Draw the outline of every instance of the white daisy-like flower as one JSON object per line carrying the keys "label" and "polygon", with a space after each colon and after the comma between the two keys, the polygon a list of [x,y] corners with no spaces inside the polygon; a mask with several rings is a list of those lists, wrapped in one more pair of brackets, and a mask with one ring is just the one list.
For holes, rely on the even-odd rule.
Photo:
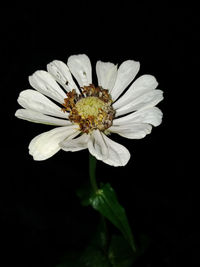
{"label": "white daisy-like flower", "polygon": [[96,64],[96,70],[98,81],[98,87],[95,87],[92,82],[92,70],[89,58],[84,54],[69,56],[67,65],[61,61],[55,60],[47,65],[47,71],[39,70],[29,77],[29,81],[32,87],[37,90],[28,89],[21,92],[17,101],[24,109],[18,109],[15,114],[19,118],[33,122],[60,126],[43,133],[33,138],[29,145],[29,153],[33,156],[34,160],[44,160],[50,158],[61,149],[65,151],[76,151],[88,149],[91,154],[99,160],[113,166],[122,166],[126,165],[130,158],[130,153],[124,146],[112,140],[107,136],[111,133],[116,133],[126,138],[133,139],[139,139],[144,137],[151,132],[153,126],[158,126],[162,120],[162,112],[156,106],[163,98],[163,92],[156,88],[158,84],[154,76],[150,75],[144,75],[139,77],[132,83],[139,70],[140,66],[139,62],[131,60],[124,61],[118,68],[114,63],[98,61]]}

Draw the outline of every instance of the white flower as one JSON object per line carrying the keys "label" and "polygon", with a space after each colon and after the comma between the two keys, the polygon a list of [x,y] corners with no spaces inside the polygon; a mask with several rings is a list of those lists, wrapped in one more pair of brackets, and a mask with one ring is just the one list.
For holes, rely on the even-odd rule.
{"label": "white flower", "polygon": [[111,133],[116,133],[124,137],[131,139],[139,139],[144,137],[151,132],[152,126],[158,126],[162,120],[162,112],[156,106],[163,98],[163,91],[156,89],[158,84],[154,76],[150,75],[144,75],[139,77],[132,83],[139,70],[140,65],[138,61],[128,60],[122,63],[118,68],[114,63],[98,61],[96,65],[96,70],[98,81],[98,88],[92,84],[92,70],[89,58],[85,54],[70,56],[68,60],[67,65],[60,61],[55,60],[47,65],[47,71],[36,71],[29,79],[31,86],[37,90],[28,89],[21,92],[18,99],[18,103],[24,108],[16,111],[16,115],[18,118],[34,122],[59,126],[49,131],[36,136],[30,143],[29,148],[29,153],[33,156],[34,160],[44,160],[49,158],[61,149],[68,151],[78,151],[88,148],[90,153],[98,159],[110,165],[117,166],[122,166],[126,165],[130,158],[130,153],[125,147],[111,140],[107,135]]}

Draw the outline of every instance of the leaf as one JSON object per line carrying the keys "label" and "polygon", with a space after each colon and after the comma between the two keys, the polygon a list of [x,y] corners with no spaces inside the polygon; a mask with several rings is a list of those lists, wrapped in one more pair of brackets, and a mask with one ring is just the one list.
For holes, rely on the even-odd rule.
{"label": "leaf", "polygon": [[135,250],[136,252],[136,248],[131,229],[129,225],[125,210],[124,209],[119,203],[117,199],[116,195],[113,189],[110,185],[111,184],[106,184],[100,189],[90,198],[90,202],[93,208],[98,211],[120,230],[124,237],[129,243],[134,252]]}

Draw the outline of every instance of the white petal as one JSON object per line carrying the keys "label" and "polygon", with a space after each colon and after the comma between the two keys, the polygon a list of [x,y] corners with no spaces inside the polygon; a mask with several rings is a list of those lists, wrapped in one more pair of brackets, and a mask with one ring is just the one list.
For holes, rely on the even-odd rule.
{"label": "white petal", "polygon": [[103,160],[107,158],[108,156],[108,149],[105,143],[102,135],[104,135],[98,130],[94,130],[91,134],[90,138],[88,142],[88,146],[89,152],[99,160]]}
{"label": "white petal", "polygon": [[39,112],[45,114],[59,117],[67,119],[68,117],[68,113],[66,113],[62,112],[61,108],[54,103],[42,94],[40,92],[30,89],[28,89],[21,92],[17,101],[23,108]]}
{"label": "white petal", "polygon": [[119,166],[125,166],[129,160],[130,158],[130,154],[128,150],[123,146],[120,144],[115,142],[106,136],[107,135],[101,134],[103,135],[104,143],[105,141],[107,148],[108,146],[108,155],[106,159],[103,159],[103,163],[104,162],[108,164],[116,167]]}
{"label": "white petal", "polygon": [[138,62],[131,60],[127,60],[121,64],[118,70],[118,72],[115,84],[112,90],[111,91],[111,95],[114,102],[122,93],[126,88],[133,80],[137,74],[139,70],[140,66],[139,62]]}
{"label": "white petal", "polygon": [[133,82],[133,83],[129,88],[125,94],[116,101],[113,105],[114,109],[117,109],[129,103],[139,96],[151,90],[153,90],[157,87],[158,83],[154,76],[150,75],[143,75]]}
{"label": "white petal", "polygon": [[55,80],[63,86],[67,91],[72,91],[74,88],[78,94],[79,93],[80,93],[74,81],[73,80],[72,76],[69,69],[65,63],[61,61],[57,60],[54,60],[47,65],[47,69],[49,73],[53,76]]}
{"label": "white petal", "polygon": [[49,97],[62,104],[63,102],[64,104],[64,98],[66,98],[66,94],[64,92],[59,86],[53,78],[48,72],[44,71],[37,71],[31,76],[29,76],[29,81],[32,87],[41,93]]}
{"label": "white petal", "polygon": [[145,123],[139,124],[140,123],[135,123],[133,124],[129,124],[118,126],[111,126],[109,129],[110,132],[116,133],[126,138],[133,139],[139,139],[144,138],[148,133],[149,135],[152,129],[152,126],[149,124]]}
{"label": "white petal", "polygon": [[96,70],[98,81],[98,85],[103,87],[104,89],[108,89],[109,91],[112,89],[113,89],[116,79],[117,75],[117,65],[112,64],[114,63],[98,61],[96,65]]}
{"label": "white petal", "polygon": [[34,160],[43,160],[47,159],[51,157],[61,149],[59,145],[60,142],[67,138],[68,139],[73,138],[74,136],[79,134],[79,131],[76,130],[74,124],[73,126],[61,127],[56,128],[47,132],[45,132],[33,138],[29,145],[29,154],[33,156]]}
{"label": "white petal", "polygon": [[87,86],[91,84],[92,84],[92,70],[90,60],[85,54],[81,54],[79,55],[74,55],[69,57],[68,60],[67,64],[71,72],[78,82],[80,86],[80,87]]}
{"label": "white petal", "polygon": [[129,113],[136,110],[142,109],[148,107],[152,107],[156,105],[162,100],[163,100],[163,91],[159,90],[152,90],[148,92],[146,92],[142,95],[138,97],[131,102],[123,106],[116,110],[116,117]]}
{"label": "white petal", "polygon": [[162,121],[162,114],[161,110],[156,107],[151,107],[149,108],[141,109],[126,116],[116,119],[113,120],[113,125],[124,125],[130,123],[148,123],[154,126],[159,126]]}
{"label": "white petal", "polygon": [[60,143],[61,148],[65,151],[71,151],[73,152],[82,150],[87,148],[89,139],[90,137],[90,135],[86,134],[84,134],[79,137],[74,139],[68,140],[64,140],[64,141]]}
{"label": "white petal", "polygon": [[46,115],[43,114],[32,110],[24,109],[18,109],[15,114],[15,116],[21,119],[22,119],[33,122],[38,123],[47,124],[51,125],[62,126],[71,125],[71,122],[68,120],[60,119],[56,118]]}

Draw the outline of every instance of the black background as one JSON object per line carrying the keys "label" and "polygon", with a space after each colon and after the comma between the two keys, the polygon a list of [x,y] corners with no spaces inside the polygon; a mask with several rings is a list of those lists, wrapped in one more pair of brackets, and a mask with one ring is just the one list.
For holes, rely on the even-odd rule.
{"label": "black background", "polygon": [[126,146],[131,153],[131,159],[125,167],[115,168],[98,161],[97,176],[99,181],[110,182],[117,192],[119,200],[125,207],[136,238],[141,232],[151,239],[151,245],[145,254],[136,262],[134,266],[198,266],[199,242],[199,229],[197,218],[199,207],[198,203],[197,176],[192,174],[193,165],[189,166],[189,162],[192,156],[188,149],[191,144],[191,135],[195,141],[198,136],[191,120],[194,109],[193,103],[198,94],[198,85],[195,81],[199,64],[198,56],[199,26],[198,12],[192,4],[176,6],[163,2],[159,5],[146,2],[128,4],[128,1],[104,2],[75,1],[73,4],[68,2],[64,5],[58,2],[43,4],[13,4],[2,8],[1,37],[1,57],[2,61],[1,82],[1,109],[2,131],[1,148],[2,153],[1,164],[1,237],[2,247],[0,260],[2,266],[55,266],[69,248],[82,249],[87,242],[97,222],[97,215],[91,208],[82,208],[74,191],[88,179],[88,151],[73,153],[60,152],[46,161],[34,162],[28,152],[28,144],[33,137],[52,128],[51,126],[33,124],[13,117],[19,107],[16,100],[21,91],[30,87],[27,77],[38,69],[45,69],[47,63],[55,59],[66,62],[68,57],[73,54],[86,53],[90,58],[94,69],[97,60],[108,61],[119,64],[128,59],[138,60],[141,64],[139,75],[152,73],[157,79],[160,87],[164,92],[164,101],[158,105],[164,113],[163,122],[159,127],[153,129],[152,134],[141,140],[129,140],[113,135],[113,139]]}

